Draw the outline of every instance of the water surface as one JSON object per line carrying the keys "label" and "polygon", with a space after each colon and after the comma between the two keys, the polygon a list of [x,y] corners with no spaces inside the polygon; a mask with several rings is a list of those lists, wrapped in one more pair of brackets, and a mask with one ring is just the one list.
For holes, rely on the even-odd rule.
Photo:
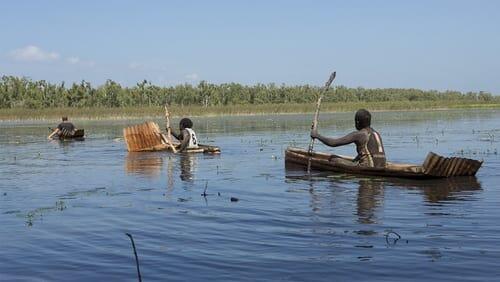
{"label": "water surface", "polygon": [[[42,122],[0,122],[0,143],[0,281],[137,281],[133,252],[126,231],[134,236],[144,280],[199,281],[203,280],[260,281],[421,281],[426,280],[471,281],[495,281],[500,273],[500,195],[498,187],[500,163],[498,148],[500,111],[455,111],[374,113],[373,125],[382,135],[389,160],[420,164],[430,150],[447,156],[460,156],[481,159],[485,162],[476,177],[434,181],[415,181],[319,173],[315,171],[311,178],[304,178],[305,172],[298,170],[285,170],[283,152],[288,145],[307,148],[311,115],[285,115],[195,118],[195,127],[201,142],[220,145],[222,155],[176,155],[164,152],[146,153],[127,153],[121,134],[123,127],[141,121],[78,121],[77,126],[85,128],[88,136],[84,142],[46,142],[47,127],[55,125]],[[321,114],[320,133],[337,136],[350,132],[353,126],[353,114]],[[331,149],[319,144],[315,150],[354,155],[355,146]],[[208,196],[201,195],[206,187]]]}

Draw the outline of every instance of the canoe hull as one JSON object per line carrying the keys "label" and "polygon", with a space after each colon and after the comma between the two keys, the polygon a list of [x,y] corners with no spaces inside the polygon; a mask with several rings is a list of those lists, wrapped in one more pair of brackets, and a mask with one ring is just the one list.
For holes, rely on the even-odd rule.
{"label": "canoe hull", "polygon": [[[128,152],[141,152],[164,151],[172,151],[172,146],[165,141],[172,140],[174,139],[162,133],[157,123],[150,121],[141,124],[131,126],[123,129],[124,138]],[[187,153],[208,153],[215,154],[220,153],[220,148],[216,146],[205,145],[199,144],[197,149],[188,149]],[[172,142],[174,147],[176,148],[181,144],[178,142]]]}
{"label": "canoe hull", "polygon": [[[428,179],[443,178],[453,176],[473,176],[480,167],[481,162],[470,160],[472,162],[478,162],[480,165],[470,169],[461,174],[449,175],[442,173],[435,173],[435,169],[431,171],[434,173],[429,173],[425,166],[421,165],[405,164],[400,164],[388,162],[386,166],[382,168],[368,167],[363,167],[348,163],[352,158],[344,156],[314,152],[310,155],[307,150],[288,147],[285,152],[285,165],[290,166],[297,166],[306,168],[310,159],[311,164],[311,168],[318,170],[361,175],[392,177],[418,179]],[[437,157],[447,159],[440,156]]]}
{"label": "canoe hull", "polygon": [[[186,153],[201,153],[214,154],[218,154],[221,152],[219,147],[215,146],[205,145],[200,144],[198,148],[194,149],[188,149],[187,148]],[[160,144],[154,146],[133,151],[134,152],[148,152],[163,151],[172,152],[172,149],[170,145],[164,144]]]}
{"label": "canoe hull", "polygon": [[61,141],[69,141],[73,140],[78,141],[82,141],[86,138],[84,136],[85,134],[84,129],[78,129],[72,134],[66,134],[56,135],[59,136],[55,138],[57,138]]}

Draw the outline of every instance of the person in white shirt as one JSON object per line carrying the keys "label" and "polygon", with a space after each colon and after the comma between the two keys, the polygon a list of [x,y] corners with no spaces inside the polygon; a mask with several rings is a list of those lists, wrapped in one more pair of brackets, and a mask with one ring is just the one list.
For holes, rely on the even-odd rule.
{"label": "person in white shirt", "polygon": [[180,120],[179,125],[180,132],[181,133],[177,134],[172,130],[171,131],[172,135],[181,142],[179,149],[180,152],[184,152],[190,149],[194,149],[198,148],[198,140],[195,132],[192,128],[193,126],[193,122],[188,118],[184,118]]}

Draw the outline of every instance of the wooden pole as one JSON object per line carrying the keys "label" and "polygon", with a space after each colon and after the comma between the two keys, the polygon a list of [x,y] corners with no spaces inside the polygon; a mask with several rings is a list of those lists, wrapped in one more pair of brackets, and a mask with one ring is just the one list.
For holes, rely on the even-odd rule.
{"label": "wooden pole", "polygon": [[[311,129],[313,130],[318,128],[317,127],[318,121],[321,102],[324,95],[327,92],[336,76],[336,72],[333,72],[330,76],[324,87],[320,93],[319,97],[316,104],[316,109]],[[308,150],[309,155],[307,167],[307,173],[310,174],[311,166],[311,158],[313,151],[314,142],[314,138],[311,138],[311,139]]]}
{"label": "wooden pole", "polygon": [[166,103],[164,107],[165,111],[166,128],[167,132],[167,141],[173,152],[176,153],[177,151],[175,147],[172,142],[170,124],[170,114],[168,110],[167,104]]}

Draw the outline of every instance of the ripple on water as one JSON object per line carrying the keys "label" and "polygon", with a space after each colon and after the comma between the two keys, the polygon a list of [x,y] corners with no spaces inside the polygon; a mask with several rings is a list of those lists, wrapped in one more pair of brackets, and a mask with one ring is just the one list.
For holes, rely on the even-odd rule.
{"label": "ripple on water", "polygon": [[[195,118],[195,126],[200,137],[221,146],[223,153],[219,156],[183,156],[161,153],[128,154],[120,138],[124,122],[83,122],[89,136],[85,142],[45,142],[46,126],[42,124],[17,126],[0,124],[0,240],[2,244],[2,261],[0,271],[4,280],[84,281],[95,280],[136,280],[135,263],[127,232],[134,236],[144,280],[198,281],[203,280],[267,281],[274,280],[310,281],[355,280],[402,281],[442,280],[453,281],[493,281],[498,277],[500,197],[496,184],[499,173],[498,141],[487,141],[484,132],[497,132],[498,111],[445,111],[417,113],[374,113],[375,127],[381,132],[390,160],[419,163],[430,150],[449,156],[458,154],[485,159],[477,178],[417,182],[404,180],[318,173],[305,177],[304,171],[284,170],[283,151],[288,144],[307,147],[310,117],[299,115],[272,116],[272,123],[267,117]],[[352,131],[352,114],[322,114],[321,129],[326,135],[339,135]],[[316,144],[316,150],[353,155],[353,146],[332,149]]]}

